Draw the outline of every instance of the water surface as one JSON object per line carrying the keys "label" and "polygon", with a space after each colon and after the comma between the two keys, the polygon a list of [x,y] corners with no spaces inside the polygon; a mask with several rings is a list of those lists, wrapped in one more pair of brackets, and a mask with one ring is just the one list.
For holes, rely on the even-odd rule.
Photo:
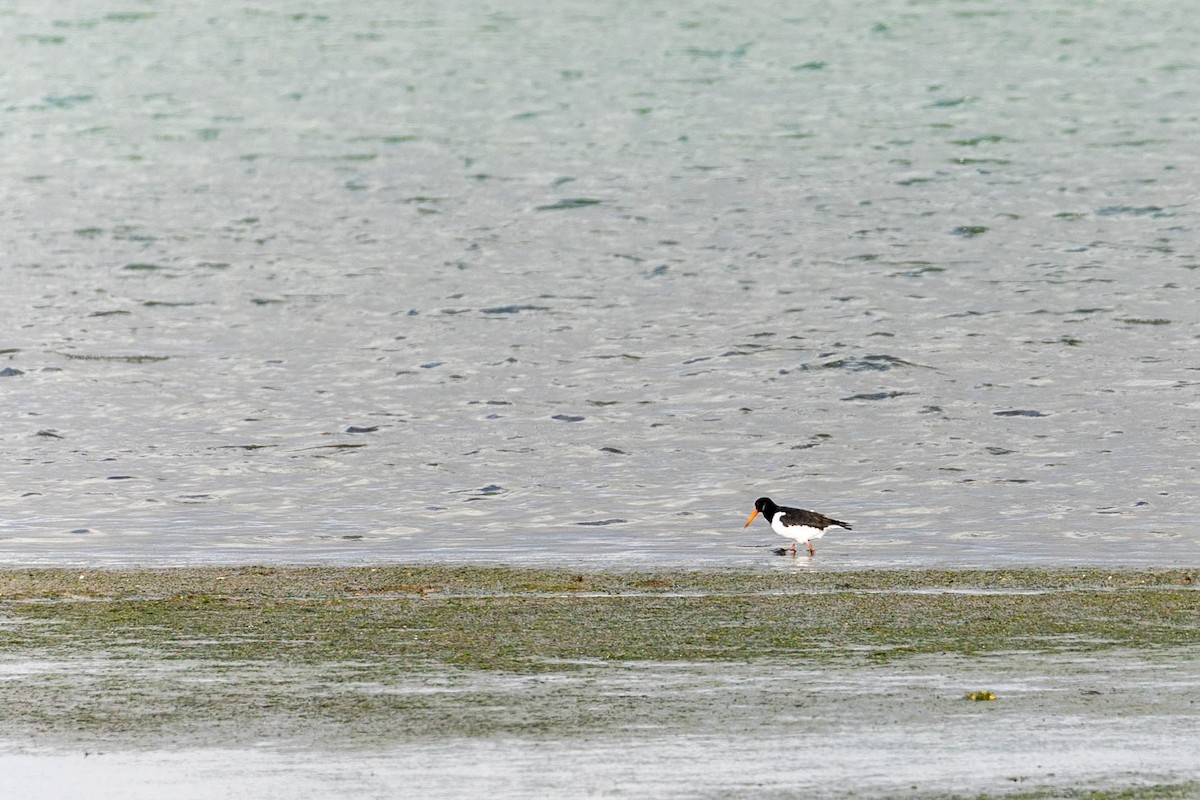
{"label": "water surface", "polygon": [[292,3],[285,9],[219,1],[113,9],[87,0],[2,12],[0,158],[5,325],[0,330],[0,392],[4,405],[0,562],[12,564],[443,561],[629,566],[810,566],[770,555],[778,541],[765,525],[741,529],[758,495],[826,512],[856,527],[820,541],[814,566],[1194,565],[1200,555],[1195,455],[1198,438],[1197,76],[1200,23],[1183,8],[1078,1],[1037,9],[1021,3],[666,4]]}

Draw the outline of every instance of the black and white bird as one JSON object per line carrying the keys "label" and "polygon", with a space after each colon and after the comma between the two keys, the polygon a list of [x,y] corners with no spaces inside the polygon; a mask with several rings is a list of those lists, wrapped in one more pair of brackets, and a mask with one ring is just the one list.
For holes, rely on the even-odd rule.
{"label": "black and white bird", "polygon": [[844,522],[807,510],[777,505],[770,498],[762,497],[755,501],[755,509],[744,527],[748,527],[759,513],[763,514],[773,530],[779,535],[793,540],[790,550],[794,555],[797,543],[803,542],[807,544],[810,556],[816,554],[811,541],[822,537],[828,528],[835,526],[850,530],[851,526]]}

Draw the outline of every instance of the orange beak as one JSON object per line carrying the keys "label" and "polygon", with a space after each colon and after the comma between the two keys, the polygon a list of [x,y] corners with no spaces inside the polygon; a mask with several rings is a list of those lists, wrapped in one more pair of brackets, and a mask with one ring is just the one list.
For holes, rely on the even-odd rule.
{"label": "orange beak", "polygon": [[759,512],[756,508],[755,510],[751,515],[744,527],[748,527],[753,521]]}

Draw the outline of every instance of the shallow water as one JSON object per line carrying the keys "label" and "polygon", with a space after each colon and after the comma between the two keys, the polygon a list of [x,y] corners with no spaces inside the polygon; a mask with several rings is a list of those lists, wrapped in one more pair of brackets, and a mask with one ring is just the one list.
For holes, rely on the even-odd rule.
{"label": "shallow water", "polygon": [[[778,588],[796,581],[755,572],[665,572],[642,575],[461,569],[245,569],[5,571],[0,614],[0,796],[227,797],[248,789],[260,797],[391,797],[418,790],[423,797],[570,795],[600,798],[632,790],[651,797],[799,796],[812,797],[996,797],[1015,790],[1048,797],[1092,787],[1123,798],[1141,797],[1138,787],[1187,784],[1176,792],[1147,792],[1145,797],[1194,797],[1200,784],[1196,600],[1191,572],[1026,571],[848,572],[813,575],[801,593]],[[921,593],[985,590],[931,600]],[[1016,594],[1048,589],[1036,599]]]}
{"label": "shallow water", "polygon": [[[367,726],[347,737],[344,729],[305,724],[309,744],[278,741],[276,736],[235,749],[199,721],[195,746],[166,750],[127,743],[139,734],[127,732],[103,740],[52,749],[0,741],[0,788],[9,796],[43,795],[136,798],[161,796],[210,798],[248,790],[256,797],[316,798],[349,792],[364,798],[387,797],[419,785],[422,797],[449,798],[486,794],[512,799],[549,793],[606,798],[635,788],[643,797],[830,796],[896,797],[997,796],[1052,787],[1109,789],[1200,781],[1193,743],[1200,730],[1191,700],[1198,683],[1197,661],[1187,653],[1147,658],[1127,652],[1097,657],[1044,657],[1009,653],[975,660],[929,656],[901,666],[803,668],[780,664],[636,664],[587,670],[582,675],[504,676],[462,674],[439,683],[424,675],[381,689],[392,692],[472,693],[487,690],[495,713],[537,718],[559,704],[594,715],[605,706],[642,708],[642,721],[620,732],[583,730],[562,736],[554,725],[526,736],[439,738],[379,745],[360,740],[385,733]],[[972,702],[963,698],[963,688],[995,690],[995,702]],[[249,731],[265,727],[262,720],[250,720]],[[147,686],[163,678],[149,672]]]}
{"label": "shallow water", "polygon": [[[7,411],[0,502],[0,564],[438,561],[642,566],[692,564],[777,568],[1048,564],[1193,565],[1200,559],[1195,453],[1200,427],[1197,280],[1197,18],[1185,9],[1128,4],[841,3],[836,6],[582,3],[292,4],[284,11],[220,1],[118,12],[89,0],[2,12],[1,238],[6,325],[0,331],[0,393]],[[816,562],[773,557],[767,526],[741,527],[762,494],[851,521],[856,530],[818,541]]]}

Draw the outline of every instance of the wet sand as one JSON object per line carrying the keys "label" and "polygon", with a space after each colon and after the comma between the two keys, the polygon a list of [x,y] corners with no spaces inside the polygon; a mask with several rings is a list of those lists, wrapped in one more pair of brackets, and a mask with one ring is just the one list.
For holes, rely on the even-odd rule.
{"label": "wet sand", "polygon": [[308,798],[350,789],[360,796],[394,796],[397,785],[418,786],[422,797],[454,797],[473,792],[514,798],[542,792],[601,797],[633,786],[652,796],[965,796],[1061,796],[1066,789],[1100,790],[1098,797],[1188,797],[1200,790],[1193,744],[1200,739],[1200,595],[1195,571],[1018,570],[775,574],[728,572],[604,573],[399,565],[357,568],[218,568],[114,571],[16,570],[0,572],[0,700],[6,797],[46,786],[70,793],[70,782],[90,776],[89,796],[128,796],[130,783],[210,798],[239,785]]}

